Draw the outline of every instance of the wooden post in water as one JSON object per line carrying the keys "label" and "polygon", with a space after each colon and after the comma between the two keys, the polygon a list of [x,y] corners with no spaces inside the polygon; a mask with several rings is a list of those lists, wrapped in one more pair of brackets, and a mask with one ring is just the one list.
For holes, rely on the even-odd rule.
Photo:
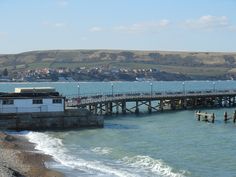
{"label": "wooden post in water", "polygon": [[226,123],[228,119],[227,120],[228,115],[227,117],[227,112],[224,112],[224,119],[225,123]]}
{"label": "wooden post in water", "polygon": [[212,123],[214,123],[215,118],[215,114],[213,112],[212,117]]}
{"label": "wooden post in water", "polygon": [[[198,115],[198,121],[200,121],[200,119],[201,115],[199,113]],[[200,111],[199,109],[198,113],[202,112]]]}
{"label": "wooden post in water", "polygon": [[204,116],[205,120],[205,121],[209,121],[208,120],[207,112],[205,112],[205,118]]}
{"label": "wooden post in water", "polygon": [[235,124],[236,120],[236,110],[233,115],[233,121]]}

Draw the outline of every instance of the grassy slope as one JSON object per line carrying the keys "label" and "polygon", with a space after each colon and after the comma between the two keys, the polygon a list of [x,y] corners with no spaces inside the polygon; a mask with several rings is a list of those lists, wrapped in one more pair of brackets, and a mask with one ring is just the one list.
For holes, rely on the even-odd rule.
{"label": "grassy slope", "polygon": [[228,73],[229,71],[234,72],[236,71],[236,53],[219,53],[197,52],[178,52],[156,51],[132,51],[110,50],[54,50],[50,51],[35,51],[12,55],[0,55],[0,69],[6,68],[19,70],[22,69],[29,69],[49,67],[53,68],[64,67],[74,68],[84,66],[91,67],[108,65],[123,68],[157,68],[163,71],[195,75],[204,75],[209,76],[222,75]]}

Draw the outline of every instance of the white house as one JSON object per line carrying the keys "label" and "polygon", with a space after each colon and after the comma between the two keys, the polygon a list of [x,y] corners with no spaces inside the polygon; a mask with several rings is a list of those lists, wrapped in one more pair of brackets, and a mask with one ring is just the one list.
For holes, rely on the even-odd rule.
{"label": "white house", "polygon": [[61,96],[54,88],[50,87],[35,87],[33,88],[16,88],[14,93],[0,93],[0,113],[30,113],[30,112],[34,113],[39,112],[64,112],[65,108],[65,97]]}

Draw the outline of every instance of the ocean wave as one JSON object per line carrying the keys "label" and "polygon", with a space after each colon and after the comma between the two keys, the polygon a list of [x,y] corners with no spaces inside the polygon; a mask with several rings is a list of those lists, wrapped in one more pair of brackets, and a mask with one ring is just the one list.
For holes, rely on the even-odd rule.
{"label": "ocean wave", "polygon": [[112,148],[104,147],[94,147],[96,148],[92,148],[91,151],[96,153],[99,154],[103,155],[110,154],[112,152]]}
{"label": "ocean wave", "polygon": [[[43,152],[44,153],[50,155],[58,162],[67,167],[80,170],[88,174],[88,176],[102,176],[106,177],[111,176],[111,177],[115,176],[120,177],[137,177],[137,175],[134,175],[125,170],[121,170],[118,168],[106,165],[99,161],[90,161],[82,159],[79,159],[73,156],[69,155],[69,153],[63,144],[62,139],[57,138],[53,137],[50,136],[45,133],[33,132],[29,132],[26,136],[29,140],[31,142],[36,144],[36,149]],[[97,148],[99,149],[103,151],[104,149]]]}
{"label": "ocean wave", "polygon": [[144,170],[149,171],[158,176],[173,177],[184,177],[186,172],[184,171],[176,172],[175,173],[171,167],[167,165],[161,160],[154,159],[148,156],[144,156],[138,155],[139,156],[129,157],[124,157],[122,160],[129,166],[135,168]]}

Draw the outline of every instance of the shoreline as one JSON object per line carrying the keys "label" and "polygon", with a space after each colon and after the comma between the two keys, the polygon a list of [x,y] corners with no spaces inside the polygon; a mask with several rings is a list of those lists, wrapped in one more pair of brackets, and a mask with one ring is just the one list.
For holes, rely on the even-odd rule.
{"label": "shoreline", "polygon": [[33,143],[29,142],[27,138],[19,136],[20,135],[13,135],[5,133],[1,131],[0,132],[0,176],[7,177],[63,177],[65,176],[61,173],[57,171],[50,169],[46,167],[45,162],[47,162],[54,161],[51,156],[38,152],[35,148],[35,146]]}

